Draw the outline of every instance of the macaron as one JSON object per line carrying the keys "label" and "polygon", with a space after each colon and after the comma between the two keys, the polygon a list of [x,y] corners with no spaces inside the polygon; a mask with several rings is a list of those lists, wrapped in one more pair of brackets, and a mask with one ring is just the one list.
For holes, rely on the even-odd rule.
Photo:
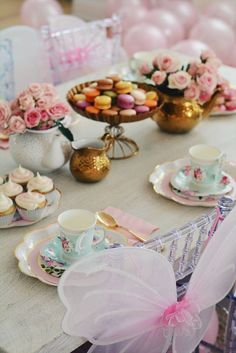
{"label": "macaron", "polygon": [[75,102],[79,101],[83,101],[86,100],[86,96],[83,94],[75,94],[73,97],[73,98]]}
{"label": "macaron", "polygon": [[88,93],[94,90],[96,88],[89,86],[91,87],[85,87],[82,89],[82,93],[86,95]]}
{"label": "macaron", "polygon": [[138,106],[134,106],[136,107],[134,108],[137,113],[145,113],[151,110],[150,109],[148,106],[142,105],[136,105]]}
{"label": "macaron", "polygon": [[92,90],[84,94],[86,95],[86,100],[89,102],[93,102],[96,97],[100,95],[100,91],[94,88],[95,89],[90,89]]}
{"label": "macaron", "polygon": [[119,96],[118,94],[117,101],[117,106],[123,109],[132,109],[134,106],[134,99],[131,95],[125,94],[120,94]]}
{"label": "macaron", "polygon": [[117,95],[114,91],[108,90],[110,91],[104,91],[103,94],[104,95],[111,97],[112,101],[113,100],[117,97]]}
{"label": "macaron", "polygon": [[105,79],[101,79],[97,81],[97,89],[102,90],[111,90],[113,87],[113,80],[107,78]]}
{"label": "macaron", "polygon": [[95,108],[103,110],[106,110],[111,108],[111,98],[107,96],[103,95],[96,97],[95,100]]}
{"label": "macaron", "polygon": [[114,110],[110,109],[106,110],[104,110],[103,113],[103,115],[108,116],[117,116],[118,114],[118,112]]}
{"label": "macaron", "polygon": [[112,106],[111,109],[112,110],[116,111],[117,112],[118,112],[122,109],[116,106]]}
{"label": "macaron", "polygon": [[158,98],[157,93],[154,91],[148,91],[146,94],[146,99],[151,100],[157,100]]}
{"label": "macaron", "polygon": [[137,114],[135,110],[133,109],[124,109],[126,110],[121,110],[120,113],[121,116],[133,116]]}
{"label": "macaron", "polygon": [[93,106],[88,106],[84,109],[89,113],[94,114],[98,114],[100,110]]}
{"label": "macaron", "polygon": [[76,106],[81,109],[85,110],[86,107],[90,105],[90,103],[86,101],[78,101],[77,103],[76,101]]}
{"label": "macaron", "polygon": [[116,90],[117,93],[120,94],[126,94],[131,92],[132,90],[132,83],[128,81],[120,81],[118,82],[117,82],[115,86]]}
{"label": "macaron", "polygon": [[136,89],[131,92],[131,94],[133,97],[136,105],[144,105],[144,104],[146,100],[146,94],[141,90],[140,89]]}
{"label": "macaron", "polygon": [[145,105],[149,107],[151,109],[155,108],[157,105],[157,101],[148,99],[145,101]]}
{"label": "macaron", "polygon": [[120,76],[117,74],[112,74],[106,77],[109,79],[110,79],[115,83],[116,83],[122,80],[121,76]]}

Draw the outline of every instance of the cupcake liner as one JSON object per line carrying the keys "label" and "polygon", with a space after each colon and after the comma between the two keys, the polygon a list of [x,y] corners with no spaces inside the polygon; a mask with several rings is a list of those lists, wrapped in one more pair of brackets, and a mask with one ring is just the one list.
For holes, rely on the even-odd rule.
{"label": "cupcake liner", "polygon": [[14,219],[15,211],[10,214],[6,215],[0,215],[0,227],[5,226],[6,226],[12,223],[13,219]]}
{"label": "cupcake liner", "polygon": [[32,222],[40,220],[43,216],[44,213],[46,209],[46,206],[41,208],[38,208],[34,210],[28,210],[21,208],[18,205],[17,207],[18,213],[20,214],[21,218],[25,220],[26,221]]}

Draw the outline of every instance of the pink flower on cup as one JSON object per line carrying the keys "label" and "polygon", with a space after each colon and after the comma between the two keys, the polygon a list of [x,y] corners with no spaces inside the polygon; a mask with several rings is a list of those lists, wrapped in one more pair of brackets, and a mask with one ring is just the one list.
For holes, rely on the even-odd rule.
{"label": "pink flower on cup", "polygon": [[41,114],[39,109],[35,108],[36,109],[32,109],[26,112],[25,111],[24,118],[26,125],[27,128],[33,128],[38,126],[40,122],[41,118]]}
{"label": "pink flower on cup", "polygon": [[70,109],[63,103],[57,103],[49,109],[47,111],[49,115],[50,115],[53,120],[57,120],[64,117],[64,116],[70,112]]}
{"label": "pink flower on cup", "polygon": [[7,126],[7,124],[11,114],[11,110],[9,104],[6,102],[2,100],[0,100],[0,127],[2,128],[6,128]]}
{"label": "pink flower on cup", "polygon": [[217,85],[217,79],[215,75],[205,72],[203,75],[197,78],[197,82],[201,90],[209,93],[213,93]]}
{"label": "pink flower on cup", "polygon": [[44,92],[42,86],[38,83],[34,83],[30,85],[28,89],[29,93],[32,95],[35,100],[39,99],[43,94]]}
{"label": "pink flower on cup", "polygon": [[194,178],[199,181],[200,180],[202,179],[203,175],[202,170],[200,168],[196,168],[195,170],[194,168]]}
{"label": "pink flower on cup", "polygon": [[21,109],[25,111],[30,110],[28,109],[33,109],[35,106],[35,102],[33,98],[30,94],[24,93],[24,94],[19,96],[19,103],[20,109]]}
{"label": "pink flower on cup", "polygon": [[186,72],[181,70],[181,71],[171,74],[169,76],[168,80],[169,84],[169,88],[174,89],[183,90],[188,87],[191,81],[191,76]]}
{"label": "pink flower on cup", "polygon": [[161,71],[155,71],[151,78],[153,82],[157,85],[161,85],[165,80],[167,76],[165,72]]}
{"label": "pink flower on cup", "polygon": [[220,183],[224,185],[228,185],[230,182],[229,178],[227,176],[223,176],[220,181]]}
{"label": "pink flower on cup", "polygon": [[19,116],[12,116],[9,120],[9,129],[14,133],[24,133],[26,129],[26,125],[24,120]]}
{"label": "pink flower on cup", "polygon": [[180,70],[181,66],[180,62],[178,58],[173,56],[160,54],[156,58],[156,64],[160,71],[164,71],[168,73],[172,73],[177,71]]}
{"label": "pink flower on cup", "polygon": [[144,63],[140,65],[139,70],[140,74],[142,75],[146,75],[151,73],[152,72],[152,68],[146,63]]}
{"label": "pink flower on cup", "polygon": [[200,90],[196,83],[192,80],[187,88],[184,92],[184,96],[186,99],[193,100],[191,99],[196,100],[198,99],[200,94]]}
{"label": "pink flower on cup", "polygon": [[191,165],[186,165],[184,168],[184,174],[185,176],[189,176],[191,172],[191,168],[192,170]]}

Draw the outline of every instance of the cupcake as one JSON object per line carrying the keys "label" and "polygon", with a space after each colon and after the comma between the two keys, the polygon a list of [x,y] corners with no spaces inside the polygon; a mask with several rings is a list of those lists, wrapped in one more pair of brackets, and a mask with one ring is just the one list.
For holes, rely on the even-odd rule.
{"label": "cupcake", "polygon": [[9,179],[5,184],[1,185],[1,189],[0,189],[5,195],[13,200],[15,199],[15,197],[23,192],[23,187],[20,185],[11,181],[11,179]]}
{"label": "cupcake", "polygon": [[12,223],[15,213],[16,209],[14,205],[12,200],[6,196],[3,192],[0,192],[0,226],[6,226]]}
{"label": "cupcake", "polygon": [[45,196],[41,194],[36,192],[32,192],[28,191],[19,195],[15,198],[17,209],[22,219],[32,222],[36,221],[42,218],[46,208],[47,202]]}
{"label": "cupcake", "polygon": [[20,164],[19,167],[11,172],[9,174],[9,178],[10,178],[12,182],[19,184],[24,187],[27,185],[28,181],[34,177],[34,175],[30,170],[23,168]]}
{"label": "cupcake", "polygon": [[37,176],[32,178],[28,183],[27,186],[27,190],[29,191],[33,191],[38,192],[44,195],[45,195],[48,205],[51,205],[54,201],[54,195],[55,197],[54,189],[54,185],[52,179],[48,178],[50,177],[42,176],[38,173],[37,172]]}

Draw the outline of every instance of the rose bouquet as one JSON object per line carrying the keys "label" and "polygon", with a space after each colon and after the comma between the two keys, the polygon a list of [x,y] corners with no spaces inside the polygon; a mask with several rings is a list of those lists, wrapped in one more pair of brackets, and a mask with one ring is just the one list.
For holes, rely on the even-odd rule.
{"label": "rose bouquet", "polygon": [[61,102],[53,85],[46,83],[41,84],[35,83],[30,85],[27,89],[20,93],[10,104],[4,101],[0,101],[0,133],[8,135],[19,133],[24,133],[27,129],[34,130],[47,130],[53,127],[58,126],[61,131],[68,139],[72,140],[73,138],[69,130],[64,127],[62,122],[64,118],[70,111],[69,107],[65,104]]}
{"label": "rose bouquet", "polygon": [[220,61],[213,52],[209,51],[202,52],[202,53],[199,61],[193,61],[185,65],[182,65],[178,57],[166,54],[160,54],[153,60],[152,65],[145,63],[140,66],[139,70],[142,75],[154,82],[160,92],[164,93],[171,96],[182,96],[189,100],[195,100],[201,105],[209,101],[215,92],[217,88],[221,83],[222,80],[219,74],[218,70],[221,65]]}

